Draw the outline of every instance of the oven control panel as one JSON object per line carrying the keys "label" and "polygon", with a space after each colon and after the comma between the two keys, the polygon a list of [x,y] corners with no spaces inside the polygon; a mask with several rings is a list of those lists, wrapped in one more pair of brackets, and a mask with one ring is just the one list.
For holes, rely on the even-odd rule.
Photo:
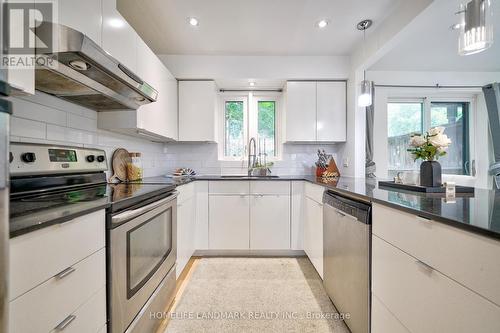
{"label": "oven control panel", "polygon": [[15,176],[61,174],[92,172],[106,171],[108,169],[105,151],[99,149],[48,145],[38,144],[16,143],[11,143],[9,156],[10,166],[10,175]]}

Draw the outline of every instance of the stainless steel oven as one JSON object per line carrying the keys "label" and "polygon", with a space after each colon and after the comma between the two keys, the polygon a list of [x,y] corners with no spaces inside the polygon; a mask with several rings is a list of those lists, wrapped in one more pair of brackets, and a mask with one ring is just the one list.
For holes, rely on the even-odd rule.
{"label": "stainless steel oven", "polygon": [[176,213],[177,191],[160,198],[151,198],[145,203],[137,205],[116,214],[109,216],[109,264],[108,278],[110,297],[109,311],[110,315],[110,332],[114,333],[133,332],[149,332],[153,330],[156,324],[150,313],[164,310],[173,298],[175,289],[176,235]]}

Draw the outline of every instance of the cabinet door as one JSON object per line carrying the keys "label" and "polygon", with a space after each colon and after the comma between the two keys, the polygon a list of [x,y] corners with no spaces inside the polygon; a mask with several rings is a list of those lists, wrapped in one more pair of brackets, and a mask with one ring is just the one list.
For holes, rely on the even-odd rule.
{"label": "cabinet door", "polygon": [[341,142],[346,141],[346,82],[317,82],[317,141],[336,142]]}
{"label": "cabinet door", "polygon": [[286,115],[285,119],[286,125],[286,141],[316,141],[316,82],[287,82],[286,99]]}
{"label": "cabinet door", "polygon": [[[135,31],[121,15],[116,8],[116,0],[102,0],[102,47],[110,54],[133,72],[137,72],[137,54],[136,50],[137,46],[137,42],[139,38]],[[87,5],[87,1],[75,1],[80,2],[84,5]],[[146,79],[141,77],[143,79],[147,81]]]}
{"label": "cabinet door", "polygon": [[179,141],[203,141],[216,142],[216,124],[217,118],[216,101],[217,95],[215,81],[179,81]]}
{"label": "cabinet door", "polygon": [[[12,95],[26,95],[35,93],[35,72],[33,68],[19,67],[21,68],[11,67],[6,70],[9,85],[13,88]],[[24,21],[23,11],[13,11],[9,10],[9,6],[16,6],[16,2],[12,2],[2,1],[0,5],[4,6],[2,15],[9,15],[10,22],[9,23],[9,47],[24,47],[24,33],[28,26]],[[31,53],[19,55],[21,57],[15,59],[23,60],[27,58],[35,57],[32,51]],[[35,3],[31,1],[26,1],[26,3],[32,3],[34,9]],[[12,56],[17,56],[16,52],[12,51]],[[2,31],[2,33],[6,33],[6,31]],[[2,20],[1,24],[4,24]]]}
{"label": "cabinet door", "polygon": [[102,33],[101,27],[102,21],[101,0],[87,0],[83,1],[79,0],[65,0],[61,1],[58,1],[58,23],[68,26],[83,33],[98,45],[101,45],[102,37],[101,39]]}
{"label": "cabinet door", "polygon": [[237,196],[210,195],[209,200],[209,248],[221,250],[226,249],[249,249],[249,195]]}
{"label": "cabinet door", "polygon": [[273,249],[290,249],[290,195],[251,195],[250,200],[250,249],[266,250]]}
{"label": "cabinet door", "polygon": [[177,205],[177,264],[176,273],[178,278],[194,252],[195,222],[194,197],[190,197]]}
{"label": "cabinet door", "polygon": [[323,221],[322,204],[319,203],[307,197],[305,198],[305,212],[304,235],[304,249],[310,260],[317,271],[321,278],[323,278]]}
{"label": "cabinet door", "polygon": [[139,127],[148,131],[167,138],[177,140],[178,136],[177,123],[177,81],[168,70],[151,49],[139,38],[137,44],[137,58],[142,60],[137,65],[137,74],[144,80],[158,91],[158,97],[156,102],[141,106],[138,110],[138,123]]}

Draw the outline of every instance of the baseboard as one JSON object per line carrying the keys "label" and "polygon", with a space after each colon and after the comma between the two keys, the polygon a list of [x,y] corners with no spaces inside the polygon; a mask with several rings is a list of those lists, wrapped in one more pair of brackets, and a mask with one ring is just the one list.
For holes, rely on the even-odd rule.
{"label": "baseboard", "polygon": [[220,256],[231,257],[241,256],[248,257],[301,257],[306,255],[303,250],[196,250],[193,256],[204,257],[222,257]]}

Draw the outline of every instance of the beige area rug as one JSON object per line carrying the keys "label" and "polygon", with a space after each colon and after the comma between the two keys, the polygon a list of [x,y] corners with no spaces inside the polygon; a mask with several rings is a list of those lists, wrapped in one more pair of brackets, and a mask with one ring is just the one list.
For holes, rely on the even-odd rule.
{"label": "beige area rug", "polygon": [[349,332],[326,294],[319,276],[307,258],[201,258],[187,286],[171,316],[166,333],[207,332],[329,332],[340,333]]}

